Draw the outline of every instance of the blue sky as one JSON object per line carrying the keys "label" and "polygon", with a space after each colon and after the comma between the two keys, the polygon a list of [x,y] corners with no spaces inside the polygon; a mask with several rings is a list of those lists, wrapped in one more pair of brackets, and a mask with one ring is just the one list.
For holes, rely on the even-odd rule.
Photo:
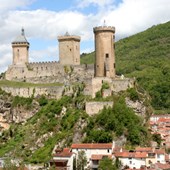
{"label": "blue sky", "polygon": [[21,28],[24,27],[26,36],[30,44],[30,49],[29,58],[30,62],[45,61],[58,61],[58,45],[57,36],[64,35],[67,30],[72,35],[77,35],[81,36],[81,52],[90,52],[94,50],[93,27],[103,25],[104,20],[106,21],[106,25],[116,27],[116,40],[129,36],[142,31],[154,25],[166,22],[170,20],[170,9],[169,0],[11,0],[0,0],[0,35],[1,39],[0,48],[0,72],[5,71],[12,62],[12,52],[11,43],[21,32]]}

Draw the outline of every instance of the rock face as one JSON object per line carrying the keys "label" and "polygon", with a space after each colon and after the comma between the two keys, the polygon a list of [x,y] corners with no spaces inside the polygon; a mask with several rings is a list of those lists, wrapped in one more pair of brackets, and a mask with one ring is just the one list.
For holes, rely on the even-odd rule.
{"label": "rock face", "polygon": [[134,110],[135,113],[139,115],[144,117],[146,113],[146,108],[143,103],[142,101],[138,101],[137,99],[137,101],[133,101],[128,98],[124,99],[126,100],[126,105]]}
{"label": "rock face", "polygon": [[15,107],[12,106],[12,96],[8,94],[9,95],[5,94],[6,95],[0,95],[0,131],[6,129],[8,129],[10,127],[10,123],[14,122],[17,123],[23,123],[28,119],[34,115],[38,110],[39,108],[39,104],[37,102],[33,101],[31,109],[25,109],[25,108],[21,106]]}

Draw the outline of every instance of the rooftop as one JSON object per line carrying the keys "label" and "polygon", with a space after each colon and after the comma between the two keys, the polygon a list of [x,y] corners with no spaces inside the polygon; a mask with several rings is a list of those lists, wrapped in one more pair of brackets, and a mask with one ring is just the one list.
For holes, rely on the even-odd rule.
{"label": "rooftop", "polygon": [[24,29],[22,27],[21,31],[21,35],[18,36],[12,43],[12,44],[15,43],[28,43],[29,44],[25,36]]}
{"label": "rooftop", "polygon": [[72,144],[71,147],[73,149],[111,149],[112,147],[112,143],[96,143],[98,144],[94,143],[96,144],[92,143],[85,143],[81,144]]}

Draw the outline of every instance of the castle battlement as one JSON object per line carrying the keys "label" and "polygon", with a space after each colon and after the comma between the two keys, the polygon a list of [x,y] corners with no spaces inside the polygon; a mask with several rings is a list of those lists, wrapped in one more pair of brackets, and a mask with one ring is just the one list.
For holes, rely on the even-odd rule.
{"label": "castle battlement", "polygon": [[46,61],[42,62],[30,62],[29,65],[37,65],[50,64],[50,65],[53,64],[59,64],[59,62],[55,61]]}
{"label": "castle battlement", "polygon": [[99,32],[103,32],[107,31],[108,32],[109,31],[115,33],[115,27],[111,26],[97,26],[99,27],[94,27],[93,29],[94,33]]}
{"label": "castle battlement", "polygon": [[80,42],[81,38],[80,36],[70,35],[65,35],[63,36],[58,36],[58,40],[59,42],[64,41],[73,41],[71,40],[76,41]]}

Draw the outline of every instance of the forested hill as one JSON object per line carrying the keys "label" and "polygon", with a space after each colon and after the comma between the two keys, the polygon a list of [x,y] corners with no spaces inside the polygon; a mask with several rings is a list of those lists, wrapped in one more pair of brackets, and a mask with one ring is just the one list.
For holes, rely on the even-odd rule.
{"label": "forested hill", "polygon": [[[148,92],[152,99],[152,106],[157,110],[163,110],[163,113],[170,113],[170,20],[169,22],[155,26],[153,26],[145,31],[123,39],[116,42],[116,70],[118,75],[124,74],[126,76],[132,77],[136,77],[137,80],[140,86],[144,88]],[[94,51],[93,53],[87,54],[82,55],[81,59],[81,63],[94,63]]]}

